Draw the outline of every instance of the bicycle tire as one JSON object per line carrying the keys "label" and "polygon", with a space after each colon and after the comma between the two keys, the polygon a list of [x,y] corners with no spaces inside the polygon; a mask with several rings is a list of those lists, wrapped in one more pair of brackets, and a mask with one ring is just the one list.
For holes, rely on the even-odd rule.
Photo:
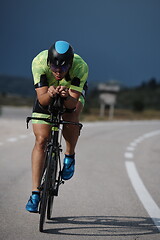
{"label": "bicycle tire", "polygon": [[[52,178],[51,186],[50,186],[53,191],[55,188],[56,183],[57,171],[58,159],[57,154],[54,154],[52,162],[53,163],[53,167],[51,171],[51,180]],[[51,220],[52,211],[53,207],[54,196],[55,196],[54,192],[51,194],[49,194],[48,202],[47,211],[47,219],[50,220]]]}
{"label": "bicycle tire", "polygon": [[43,228],[45,219],[46,213],[47,204],[49,195],[50,182],[51,180],[50,175],[51,173],[50,168],[52,156],[51,153],[52,155],[52,148],[51,146],[49,153],[47,155],[47,164],[46,169],[44,173],[45,174],[44,179],[45,179],[44,182],[42,192],[40,207],[40,212],[39,212],[40,214],[39,229],[40,232],[43,232]]}
{"label": "bicycle tire", "polygon": [[[52,157],[51,166],[51,183],[50,187],[51,191],[51,194],[49,194],[47,210],[47,219],[50,220],[51,218],[53,206],[53,204],[55,193],[54,194],[56,181],[57,173],[58,160],[59,152],[58,141],[59,131],[54,131],[53,134],[53,140],[54,152],[51,153]],[[58,182],[57,184],[59,184]]]}

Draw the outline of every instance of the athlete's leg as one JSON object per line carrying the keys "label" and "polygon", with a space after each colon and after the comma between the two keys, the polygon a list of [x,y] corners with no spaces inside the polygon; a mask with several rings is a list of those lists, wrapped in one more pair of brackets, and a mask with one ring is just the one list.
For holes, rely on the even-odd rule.
{"label": "athlete's leg", "polygon": [[[67,155],[71,155],[75,153],[75,149],[76,145],[79,135],[79,126],[74,125],[70,124],[65,124],[63,128],[63,136],[66,142],[66,153]],[[66,121],[70,121],[74,122],[79,123],[79,119],[80,113],[81,113],[83,108],[83,104],[79,101],[78,101],[75,112],[70,113],[66,113],[63,115],[63,119]]]}
{"label": "athlete's leg", "polygon": [[45,150],[46,143],[50,135],[51,126],[46,124],[33,124],[33,130],[35,137],[35,144],[32,153],[32,191],[38,191],[37,187],[38,187],[40,183],[40,179],[42,172],[44,164],[44,158],[45,154],[44,150]]}

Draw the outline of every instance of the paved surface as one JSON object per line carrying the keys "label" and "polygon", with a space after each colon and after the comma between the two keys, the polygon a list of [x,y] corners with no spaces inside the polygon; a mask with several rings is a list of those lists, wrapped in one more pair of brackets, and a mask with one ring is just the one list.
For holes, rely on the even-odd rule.
{"label": "paved surface", "polygon": [[0,210],[1,232],[0,239],[20,240],[39,239],[65,239],[70,240],[75,239],[79,240],[86,239],[100,240],[107,239],[131,239],[156,240],[160,239],[160,235],[158,227],[160,220],[160,190],[159,186],[160,180],[160,144],[160,121],[107,122],[105,123],[85,123],[77,148],[76,171],[75,175],[72,180],[65,183],[60,189],[59,195],[55,200],[53,215],[53,219],[45,224],[45,233],[39,233],[38,228],[39,218],[39,214],[31,214],[25,211],[25,205],[31,192],[31,184],[30,157],[34,139],[31,124],[28,131],[25,127],[25,120],[16,114],[16,119],[13,117],[5,116],[0,118],[0,190]]}

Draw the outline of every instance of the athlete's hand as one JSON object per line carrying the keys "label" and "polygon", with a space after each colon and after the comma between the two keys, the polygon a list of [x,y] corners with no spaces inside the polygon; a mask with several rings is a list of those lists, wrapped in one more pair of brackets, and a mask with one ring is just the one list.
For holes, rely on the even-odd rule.
{"label": "athlete's hand", "polygon": [[49,96],[53,98],[58,92],[56,88],[57,87],[51,86],[48,88],[48,92]]}
{"label": "athlete's hand", "polygon": [[69,89],[67,87],[63,86],[58,86],[56,89],[56,90],[58,93],[59,95],[60,93],[60,96],[65,98],[69,96]]}

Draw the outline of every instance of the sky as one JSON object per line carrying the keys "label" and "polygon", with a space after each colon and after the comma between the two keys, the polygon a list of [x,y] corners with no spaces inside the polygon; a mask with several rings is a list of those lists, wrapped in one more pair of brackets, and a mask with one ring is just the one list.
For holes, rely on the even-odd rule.
{"label": "sky", "polygon": [[97,82],[105,82],[111,80],[115,80],[126,86],[134,86],[138,85],[143,81],[147,81],[153,77],[160,81],[160,0],[83,0],[79,1],[73,0],[63,0],[59,1],[51,0],[29,0],[25,1],[19,0],[10,1],[6,0],[1,2],[0,27],[0,50],[1,54],[0,63],[0,75],[19,76],[32,78],[31,65],[32,59],[41,51],[50,47],[56,40],[66,40],[73,46],[75,53],[79,54],[87,63],[89,67],[89,75],[88,80],[90,83]]}

